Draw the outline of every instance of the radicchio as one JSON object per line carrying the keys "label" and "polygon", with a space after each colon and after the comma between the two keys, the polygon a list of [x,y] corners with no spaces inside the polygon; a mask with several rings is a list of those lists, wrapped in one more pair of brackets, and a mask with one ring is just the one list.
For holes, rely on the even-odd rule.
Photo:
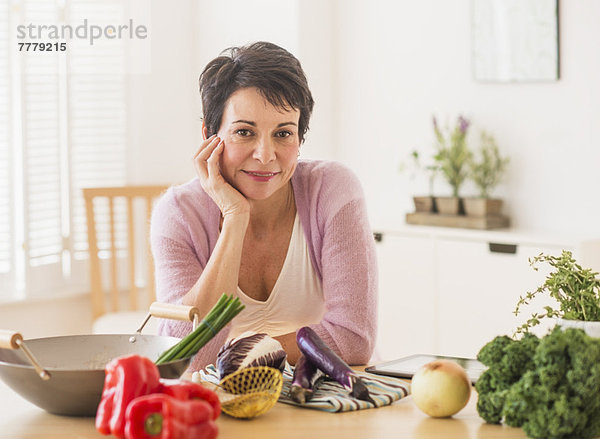
{"label": "radicchio", "polygon": [[216,366],[221,379],[228,375],[246,367],[263,366],[273,367],[283,372],[285,366],[287,355],[279,342],[265,333],[258,333],[246,332],[235,338],[227,341],[222,347],[217,355]]}

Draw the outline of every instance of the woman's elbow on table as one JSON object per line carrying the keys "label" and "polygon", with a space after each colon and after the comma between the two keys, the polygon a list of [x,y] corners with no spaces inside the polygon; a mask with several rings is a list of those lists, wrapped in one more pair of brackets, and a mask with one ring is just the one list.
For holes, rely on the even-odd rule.
{"label": "woman's elbow on table", "polygon": [[350,365],[363,365],[368,363],[374,351],[374,341],[369,338],[357,336],[356,339],[356,345],[349,345],[342,354],[342,358]]}
{"label": "woman's elbow on table", "polygon": [[368,363],[374,351],[375,343],[375,328],[369,328],[359,333],[346,328],[333,328],[329,331],[319,324],[313,328],[324,341],[329,346],[340,355],[343,360],[350,365],[363,365]]}

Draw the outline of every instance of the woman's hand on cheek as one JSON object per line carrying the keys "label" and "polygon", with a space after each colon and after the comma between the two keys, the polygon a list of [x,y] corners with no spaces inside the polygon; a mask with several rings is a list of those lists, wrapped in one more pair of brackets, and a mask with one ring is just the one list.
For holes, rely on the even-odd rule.
{"label": "woman's hand on cheek", "polygon": [[224,218],[231,215],[248,214],[250,209],[248,201],[243,195],[226,181],[221,174],[219,167],[219,160],[223,151],[224,143],[218,136],[214,135],[203,141],[200,147],[193,158],[195,168],[201,182],[202,187],[219,207]]}

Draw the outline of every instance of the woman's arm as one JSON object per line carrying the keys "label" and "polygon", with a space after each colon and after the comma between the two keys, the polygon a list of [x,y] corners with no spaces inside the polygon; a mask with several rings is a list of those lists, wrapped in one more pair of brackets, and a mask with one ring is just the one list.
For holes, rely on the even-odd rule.
{"label": "woman's arm", "polygon": [[314,162],[298,168],[301,172],[296,177],[296,197],[299,214],[303,222],[314,264],[322,283],[326,311],[320,323],[309,326],[335,351],[349,364],[363,364],[369,361],[375,346],[377,322],[377,287],[378,277],[375,244],[368,218],[366,201],[360,182],[353,172],[343,165],[335,162]]}
{"label": "woman's arm", "polygon": [[319,336],[349,364],[364,364],[368,362],[375,347],[377,323],[377,299],[378,277],[375,244],[366,215],[366,206],[363,199],[357,199],[342,207],[328,225],[324,234],[321,254],[324,298],[327,310],[320,324],[312,326]]}
{"label": "woman's arm", "polygon": [[[342,208],[329,225],[325,233],[322,252],[323,288],[327,310],[320,324],[311,326],[330,348],[337,352],[349,364],[366,364],[372,355],[375,343],[377,322],[377,267],[374,242],[368,223],[362,215],[366,211],[362,201],[355,201]],[[294,366],[301,354],[296,342],[296,332],[274,337],[281,343],[288,356],[288,362]]]}
{"label": "woman's arm", "polygon": [[280,342],[283,348],[287,354],[287,360],[291,365],[295,365],[301,354],[296,342],[296,334],[294,331],[293,333],[289,333],[278,336],[272,337]]}
{"label": "woman's arm", "polygon": [[197,281],[182,299],[182,304],[195,306],[199,309],[200,315],[206,315],[214,305],[223,293],[234,294],[237,289],[244,236],[248,223],[248,219],[241,216],[231,216],[223,219],[222,229],[213,252],[210,256],[207,264]]}
{"label": "woman's arm", "polygon": [[[182,299],[194,286],[202,273],[210,252],[210,239],[194,241],[187,233],[188,224],[182,221],[189,217],[186,213],[186,209],[181,210],[175,194],[171,191],[157,205],[153,213],[151,240],[155,264],[157,301],[168,303],[181,303]],[[194,357],[190,366],[192,370],[198,370],[215,361],[218,352],[225,341],[228,333],[228,328],[224,328]],[[188,335],[193,330],[191,322],[166,319],[160,319],[159,326],[159,334],[182,338]],[[204,226],[200,221],[192,225],[202,234]]]}
{"label": "woman's arm", "polygon": [[237,290],[244,238],[249,221],[250,210],[248,201],[243,195],[224,180],[219,168],[219,160],[224,148],[224,143],[218,136],[213,136],[203,141],[193,159],[195,168],[203,188],[220,209],[223,218],[221,231],[216,245],[209,259],[200,276],[193,286],[182,299],[183,304],[196,306],[199,310],[201,315],[206,315],[214,305],[223,293],[232,294]]}
{"label": "woman's arm", "polygon": [[[204,141],[194,157],[198,180],[190,183],[178,190],[172,189],[161,199],[154,209],[151,224],[151,240],[155,266],[157,299],[164,302],[192,304],[198,307],[201,315],[206,315],[223,293],[233,294],[237,288],[242,245],[249,218],[249,208],[246,212],[247,200],[230,186],[219,186],[218,158],[223,144],[213,137]],[[192,367],[200,368],[214,360],[219,349],[225,340],[228,331],[221,331],[195,358]],[[160,333],[180,337],[187,335],[192,329],[190,323],[165,320],[160,323]],[[218,218],[222,217],[221,232],[217,230]],[[201,182],[202,190],[196,186]]]}

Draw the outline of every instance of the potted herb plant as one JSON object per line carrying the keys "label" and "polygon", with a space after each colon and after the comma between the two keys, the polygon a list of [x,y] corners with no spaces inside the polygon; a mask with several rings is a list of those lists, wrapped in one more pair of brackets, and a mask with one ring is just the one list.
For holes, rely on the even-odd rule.
{"label": "potted herb plant", "polygon": [[571,252],[563,250],[561,256],[555,256],[542,254],[530,259],[530,263],[537,272],[539,263],[546,263],[555,269],[546,278],[545,282],[534,291],[520,297],[514,312],[516,316],[521,311],[521,307],[529,304],[536,297],[542,295],[548,295],[557,302],[558,308],[546,305],[542,313],[533,313],[531,317],[516,330],[516,334],[529,332],[530,328],[539,324],[541,319],[548,318],[556,318],[559,326],[577,327],[585,330],[590,336],[600,337],[600,280],[597,273],[588,268],[582,268],[573,257]]}
{"label": "potted herb plant", "polygon": [[434,115],[433,120],[434,131],[437,141],[437,152],[435,156],[435,160],[442,174],[452,189],[452,197],[436,197],[436,203],[440,214],[457,214],[462,213],[462,208],[459,195],[461,187],[468,175],[468,164],[471,154],[468,148],[466,140],[468,129],[470,124],[468,120],[461,116],[459,116],[453,129],[449,131],[447,135],[442,132]]}
{"label": "potted herb plant", "polygon": [[[416,173],[423,173],[428,174],[428,179],[429,195],[417,195],[413,196],[413,200],[416,212],[424,212],[429,213],[437,211],[433,194],[433,185],[438,169],[435,163],[428,164],[426,165],[422,163],[420,155],[417,150],[413,150],[410,155],[410,162],[413,170],[412,175],[413,179]],[[400,170],[404,170],[404,166],[402,163]]]}
{"label": "potted herb plant", "polygon": [[468,165],[470,170],[469,175],[470,179],[474,182],[479,191],[479,197],[469,197],[463,198],[464,208],[466,215],[480,217],[490,215],[500,215],[502,206],[502,200],[497,198],[490,198],[491,192],[498,184],[501,180],[506,169],[509,159],[501,156],[496,142],[492,135],[482,131],[481,136],[481,145],[477,157],[471,155]]}

